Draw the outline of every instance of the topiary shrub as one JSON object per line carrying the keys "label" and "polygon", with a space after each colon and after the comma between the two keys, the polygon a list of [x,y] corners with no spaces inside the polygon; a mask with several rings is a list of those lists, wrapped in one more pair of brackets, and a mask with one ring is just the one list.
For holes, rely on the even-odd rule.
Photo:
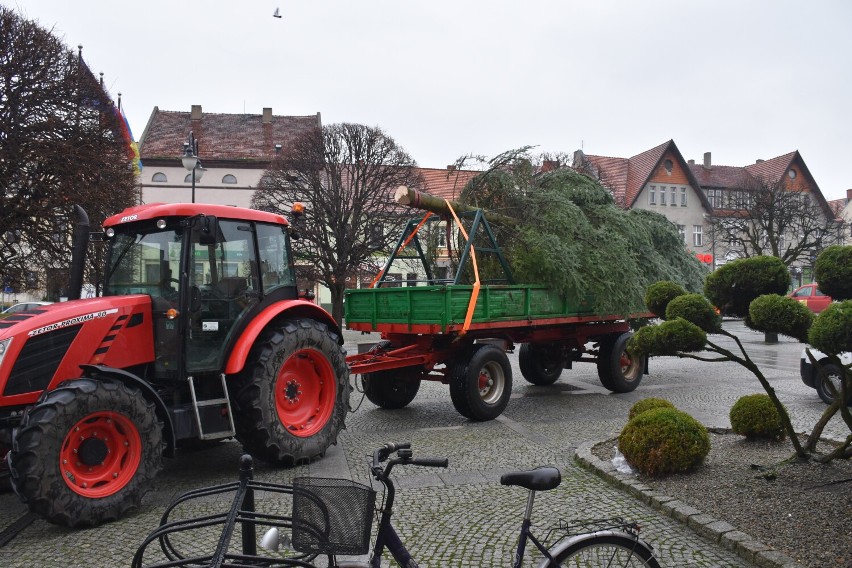
{"label": "topiary shrub", "polygon": [[666,312],[668,304],[676,297],[687,294],[686,290],[677,283],[669,281],[661,281],[653,284],[648,287],[645,294],[644,301],[649,311],[661,318],[666,319]]}
{"label": "topiary shrub", "polygon": [[681,318],[676,318],[657,325],[640,328],[630,339],[627,345],[628,352],[634,357],[676,355],[682,352],[694,352],[703,350],[706,344],[707,338],[706,333],[699,327]]}
{"label": "topiary shrub", "polygon": [[833,354],[838,354],[848,351],[852,351],[852,300],[847,300],[842,302],[830,304],[827,308],[816,317],[808,333],[808,342],[814,347],[824,353]]}
{"label": "topiary shrub", "polygon": [[749,304],[757,297],[764,294],[785,294],[789,286],[790,276],[787,267],[780,258],[772,256],[757,256],[730,261],[707,276],[704,291],[707,298],[716,306],[723,310],[723,313],[741,317],[747,316]]}
{"label": "topiary shrub", "polygon": [[814,315],[804,304],[792,298],[773,294],[757,297],[749,306],[749,316],[745,322],[756,331],[781,333],[802,342],[808,342],[808,332],[814,320]]}
{"label": "topiary shrub", "polygon": [[702,464],[710,449],[710,441],[706,428],[688,414],[673,408],[662,407],[648,410],[637,415],[626,424],[618,438],[618,448],[632,466],[645,475],[656,476],[688,471]]}
{"label": "topiary shrub", "polygon": [[642,399],[634,404],[629,411],[628,416],[628,420],[632,419],[643,412],[656,408],[676,408],[670,401],[663,399],[650,397],[650,398]]}
{"label": "topiary shrub", "polygon": [[817,257],[814,269],[814,275],[821,291],[836,300],[847,300],[852,299],[852,246],[845,246],[835,245],[827,248]]}
{"label": "topiary shrub", "polygon": [[712,333],[718,331],[721,327],[721,317],[716,311],[713,305],[703,295],[697,294],[686,294],[675,298],[669,303],[666,312],[666,319],[671,320],[679,317],[684,319],[697,326],[706,332]]}
{"label": "topiary shrub", "polygon": [[732,407],[729,414],[732,430],[736,433],[750,439],[765,438],[779,440],[784,438],[784,431],[779,412],[767,394],[754,394],[741,397]]}

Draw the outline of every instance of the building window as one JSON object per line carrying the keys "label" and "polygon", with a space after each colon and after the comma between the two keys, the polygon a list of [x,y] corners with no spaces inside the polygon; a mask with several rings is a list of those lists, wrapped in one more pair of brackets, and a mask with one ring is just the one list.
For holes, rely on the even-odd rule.
{"label": "building window", "polygon": [[707,194],[708,200],[713,208],[722,208],[722,189],[708,189]]}
{"label": "building window", "polygon": [[164,183],[167,182],[167,177],[164,173],[160,172],[156,172],[152,177],[152,182],[160,183]]}
{"label": "building window", "polygon": [[234,175],[230,174],[226,174],[222,179],[222,183],[225,184],[235,184],[237,183],[237,179]]}
{"label": "building window", "polygon": [[655,205],[656,203],[656,187],[654,186],[650,186],[649,191],[649,205]]}
{"label": "building window", "polygon": [[672,160],[668,159],[666,159],[663,164],[666,171],[668,175],[672,175],[673,164]]}
{"label": "building window", "polygon": [[685,243],[686,241],[686,226],[684,225],[678,224],[677,227],[678,232],[680,236],[681,241]]}
{"label": "building window", "polygon": [[675,187],[671,187],[671,194],[670,205],[673,206],[677,206],[677,188]]}
{"label": "building window", "polygon": [[666,188],[663,186],[660,187],[659,196],[659,204],[663,206],[667,205],[666,204]]}
{"label": "building window", "polygon": [[411,272],[406,274],[406,286],[416,286],[418,277],[417,273],[416,273]]}
{"label": "building window", "polygon": [[680,187],[680,204],[683,208],[687,206],[687,192],[686,187],[682,187],[681,189]]}
{"label": "building window", "polygon": [[703,244],[702,225],[693,225],[693,246],[702,246]]}

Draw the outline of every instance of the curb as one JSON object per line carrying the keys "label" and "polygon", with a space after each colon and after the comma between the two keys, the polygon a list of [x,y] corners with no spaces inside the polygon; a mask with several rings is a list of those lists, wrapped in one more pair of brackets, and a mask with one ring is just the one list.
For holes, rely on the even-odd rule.
{"label": "curb", "polygon": [[582,467],[589,470],[613,485],[657,510],[689,527],[697,534],[712,541],[733,552],[745,560],[761,568],[801,568],[801,565],[782,553],[756,540],[730,524],[703,513],[688,504],[656,491],[632,477],[618,472],[612,464],[599,459],[591,452],[592,448],[604,440],[582,443],[575,451],[575,461]]}

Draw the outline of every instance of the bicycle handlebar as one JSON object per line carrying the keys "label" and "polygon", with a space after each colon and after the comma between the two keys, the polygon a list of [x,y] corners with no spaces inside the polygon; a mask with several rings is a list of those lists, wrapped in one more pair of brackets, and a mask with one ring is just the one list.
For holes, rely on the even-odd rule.
{"label": "bicycle handlebar", "polygon": [[373,454],[372,467],[373,471],[381,471],[381,463],[387,460],[392,453],[399,452],[399,458],[391,460],[385,473],[388,474],[391,468],[396,464],[415,465],[427,467],[448,467],[448,458],[413,458],[410,450],[411,446],[410,442],[404,442],[402,443],[389,443],[375,450]]}

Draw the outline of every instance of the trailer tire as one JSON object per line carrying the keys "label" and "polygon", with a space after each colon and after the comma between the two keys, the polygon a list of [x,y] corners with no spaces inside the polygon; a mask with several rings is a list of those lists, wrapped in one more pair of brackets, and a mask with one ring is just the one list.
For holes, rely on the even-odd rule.
{"label": "trailer tire", "polygon": [[418,393],[421,382],[421,368],[407,368],[395,369],[363,374],[361,378],[362,387],[365,395],[372,403],[384,409],[398,409],[403,408],[412,402]]}
{"label": "trailer tire", "polygon": [[131,511],[138,508],[145,493],[153,487],[153,481],[162,467],[163,438],[161,425],[156,417],[154,404],[146,399],[138,389],[123,383],[85,377],[60,384],[55,390],[44,392],[38,402],[28,410],[16,432],[13,449],[9,456],[13,486],[30,510],[52,523],[72,527],[90,527],[121,518]]}
{"label": "trailer tire", "polygon": [[554,346],[525,343],[521,345],[519,352],[519,365],[522,375],[529,383],[539,386],[551,385],[558,380],[562,373],[564,366],[560,349]]}
{"label": "trailer tire", "polygon": [[309,462],[324,455],[327,448],[336,443],[349,407],[350,387],[344,349],[338,344],[338,336],[323,323],[310,319],[297,318],[285,321],[265,332],[252,348],[245,369],[230,385],[235,407],[234,419],[237,438],[251,455],[268,463],[287,467]]}
{"label": "trailer tire", "polygon": [[597,365],[599,378],[603,386],[609,390],[618,393],[625,393],[634,391],[640,384],[644,369],[644,359],[631,357],[626,350],[627,343],[632,336],[632,332],[626,332],[619,335],[605,338],[600,343]]}
{"label": "trailer tire", "polygon": [[494,345],[485,344],[474,346],[467,357],[458,360],[453,366],[450,388],[451,398],[454,406],[459,413],[469,419],[477,421],[491,420],[499,416],[508,404],[512,388],[512,375],[511,366],[504,350]]}

